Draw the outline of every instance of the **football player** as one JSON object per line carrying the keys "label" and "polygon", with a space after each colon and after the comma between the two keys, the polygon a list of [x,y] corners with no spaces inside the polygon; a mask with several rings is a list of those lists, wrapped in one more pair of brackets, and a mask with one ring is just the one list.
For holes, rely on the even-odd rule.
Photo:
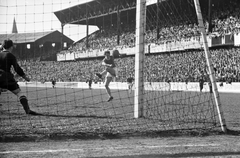
{"label": "football player", "polygon": [[2,46],[4,51],[0,52],[0,88],[9,90],[10,91],[18,97],[24,109],[26,114],[35,115],[37,115],[37,113],[29,109],[28,100],[26,96],[22,93],[20,88],[17,82],[14,78],[14,76],[11,72],[11,67],[13,67],[17,74],[27,81],[30,81],[29,77],[25,74],[23,70],[19,65],[15,56],[11,53],[13,49],[14,46],[12,40],[8,39],[6,41],[5,39]]}

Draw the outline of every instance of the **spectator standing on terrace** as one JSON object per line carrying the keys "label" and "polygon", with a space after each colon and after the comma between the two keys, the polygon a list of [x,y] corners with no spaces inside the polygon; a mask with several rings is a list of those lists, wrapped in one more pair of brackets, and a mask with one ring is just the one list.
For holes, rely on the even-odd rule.
{"label": "spectator standing on terrace", "polygon": [[29,109],[28,100],[26,96],[22,93],[20,88],[17,82],[14,78],[14,76],[11,72],[11,67],[13,67],[17,74],[27,81],[31,81],[30,80],[26,74],[24,72],[17,62],[17,60],[15,56],[11,53],[13,49],[14,46],[12,40],[7,39],[9,40],[4,40],[3,45],[3,50],[4,51],[0,52],[0,89],[6,89],[10,91],[18,97],[27,115],[28,114],[33,115],[37,115],[37,113]]}
{"label": "spectator standing on terrace", "polygon": [[110,82],[112,81],[115,76],[116,78],[116,66],[114,61],[114,57],[112,56],[110,56],[110,51],[105,51],[104,54],[105,58],[102,61],[102,65],[106,67],[106,68],[103,72],[99,73],[96,73],[96,76],[100,78],[101,80],[103,76],[105,76],[105,80],[104,83],[106,90],[107,93],[109,97],[108,102],[112,100],[113,98],[112,94],[111,96],[111,91],[109,87]]}

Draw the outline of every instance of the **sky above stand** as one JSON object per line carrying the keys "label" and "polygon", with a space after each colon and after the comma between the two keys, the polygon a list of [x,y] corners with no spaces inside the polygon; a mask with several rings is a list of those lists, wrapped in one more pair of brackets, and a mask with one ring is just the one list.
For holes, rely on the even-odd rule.
{"label": "sky above stand", "polygon": [[[92,0],[0,0],[0,34],[8,34],[12,33],[13,22],[15,17],[18,33],[27,33],[40,32],[53,31],[57,30],[61,33],[61,24],[57,17],[55,16],[54,12],[74,6],[79,4],[84,3],[91,1]],[[86,36],[86,26],[82,25],[70,25],[68,24],[64,26],[64,34],[76,42]],[[90,26],[89,33],[90,33],[98,29],[96,26]]]}

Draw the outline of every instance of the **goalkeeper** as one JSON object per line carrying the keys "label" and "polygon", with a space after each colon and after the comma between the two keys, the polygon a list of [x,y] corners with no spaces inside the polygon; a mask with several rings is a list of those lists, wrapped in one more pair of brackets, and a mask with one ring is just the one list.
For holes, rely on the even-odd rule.
{"label": "goalkeeper", "polygon": [[12,40],[8,40],[4,40],[4,41],[2,46],[4,51],[0,52],[0,89],[6,89],[10,91],[16,95],[19,99],[27,115],[28,114],[33,115],[37,115],[37,113],[31,110],[30,109],[28,103],[27,97],[22,93],[20,88],[17,82],[14,78],[13,74],[11,72],[12,65],[17,74],[27,81],[31,81],[30,80],[23,71],[21,67],[18,65],[16,57],[11,53],[13,49],[13,44]]}
{"label": "goalkeeper", "polygon": [[113,98],[111,94],[111,91],[109,87],[110,82],[114,79],[113,78],[117,76],[116,73],[117,75],[116,66],[114,61],[114,57],[112,56],[110,56],[110,51],[105,51],[104,54],[105,57],[102,62],[102,65],[106,67],[106,68],[103,72],[99,73],[96,73],[96,76],[100,78],[101,80],[103,75],[104,76],[105,74],[105,79],[104,83],[106,90],[107,93],[109,97],[108,102],[112,100]]}

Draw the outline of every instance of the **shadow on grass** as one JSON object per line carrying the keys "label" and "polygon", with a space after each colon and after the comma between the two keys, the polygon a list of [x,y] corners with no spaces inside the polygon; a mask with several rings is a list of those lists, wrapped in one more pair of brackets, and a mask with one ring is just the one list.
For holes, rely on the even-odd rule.
{"label": "shadow on grass", "polygon": [[[126,156],[128,155],[122,156],[114,156],[111,158],[147,158],[145,157],[150,158],[174,158],[191,157],[207,157],[212,156],[210,157],[227,156],[237,156],[239,155],[240,157],[240,152],[195,152],[197,153],[193,152],[188,152],[190,153],[184,153],[168,154],[154,154],[146,155],[148,154],[144,155],[134,155]],[[85,157],[88,158],[93,158],[91,157]]]}
{"label": "shadow on grass", "polygon": [[229,135],[240,136],[240,130],[235,130],[227,129],[227,133],[225,134]]}
{"label": "shadow on grass", "polygon": [[[199,132],[198,130],[194,131],[190,130],[177,130],[157,131],[159,132],[153,131],[148,131],[150,132],[142,131],[133,131],[129,130],[128,133],[122,133],[105,131],[101,131],[101,128],[99,131],[95,131],[81,132],[80,131],[71,133],[61,133],[55,132],[47,134],[48,135],[42,134],[38,134],[32,135],[27,133],[24,135],[25,134],[19,135],[13,134],[0,136],[0,142],[21,142],[25,141],[26,142],[31,141],[31,142],[35,141],[58,140],[66,141],[73,140],[95,140],[100,139],[104,140],[109,139],[113,139],[134,138],[146,138],[173,137],[183,137],[181,136],[199,137],[215,135],[215,136],[220,135],[233,135],[238,136],[240,135],[240,131],[231,131],[231,134],[227,134],[222,132],[217,131],[207,132]],[[176,154],[170,155],[148,155],[147,154],[148,158],[151,158],[151,156],[162,157],[182,157],[186,156],[196,157],[201,156],[201,155],[196,155],[201,153],[191,153],[192,155],[185,153],[181,153],[180,155]],[[205,154],[206,156],[211,154],[209,153],[203,153],[202,152],[202,156]],[[129,156],[129,158],[138,158],[138,156],[133,157]],[[216,156],[221,153],[215,153]],[[236,152],[235,155],[240,153]],[[227,153],[223,153],[223,155],[226,154]],[[60,117],[62,116],[58,116],[56,117]],[[214,153],[211,153],[212,154],[214,155]],[[146,156],[141,156],[143,157],[147,156],[145,155]]]}
{"label": "shadow on grass", "polygon": [[95,118],[102,119],[100,118],[105,119],[110,119],[114,118],[110,116],[105,116],[91,115],[69,115],[55,114],[50,114],[42,113],[38,113],[37,116],[41,116],[52,117],[58,117],[73,118]]}
{"label": "shadow on grass", "polygon": [[[41,113],[37,112],[34,114],[30,114],[28,115],[33,117],[35,116],[50,117],[57,117],[72,118],[89,118],[104,119],[113,119],[115,118],[116,120],[116,117],[107,116],[91,115],[71,115],[65,114],[67,115],[61,114],[57,114],[45,113]],[[27,115],[24,113],[11,112],[10,114],[13,116],[14,115],[18,116],[19,115]],[[118,117],[118,119],[120,118],[124,118],[122,117]]]}

